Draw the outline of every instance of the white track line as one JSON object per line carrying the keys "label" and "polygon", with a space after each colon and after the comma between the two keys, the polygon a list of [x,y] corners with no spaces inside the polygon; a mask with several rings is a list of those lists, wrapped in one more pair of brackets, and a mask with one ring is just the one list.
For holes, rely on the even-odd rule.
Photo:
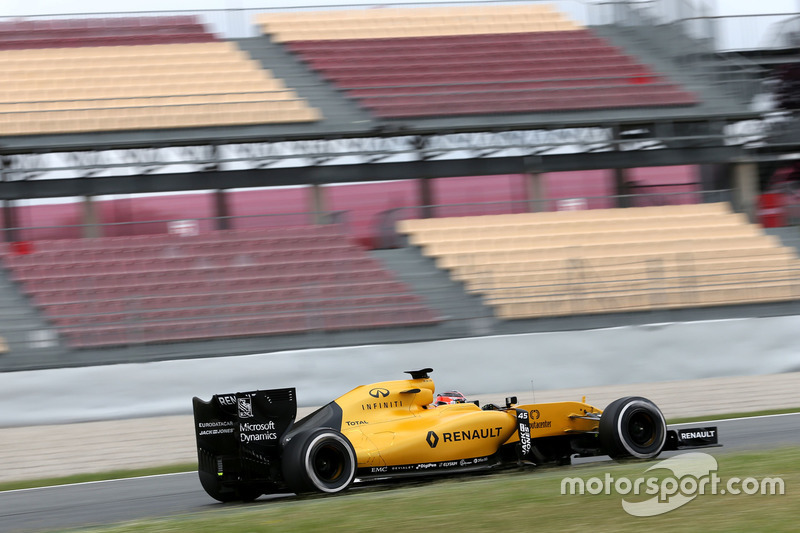
{"label": "white track line", "polygon": [[10,493],[22,492],[67,487],[87,485],[103,484],[122,481],[147,479],[163,477],[184,475],[189,474],[196,474],[196,471],[188,471],[186,472],[182,472],[159,474],[121,478],[73,483],[69,483],[63,484],[19,489],[15,489],[4,491],[0,491],[0,498],[3,494]]}
{"label": "white track line", "polygon": [[762,415],[746,417],[731,418],[713,419],[703,421],[689,422],[673,424],[668,424],[668,426],[681,426],[690,425],[707,424],[721,422],[732,421],[751,420],[767,418],[775,418],[789,416],[796,416],[800,415],[799,411],[794,413],[787,413],[766,415]]}

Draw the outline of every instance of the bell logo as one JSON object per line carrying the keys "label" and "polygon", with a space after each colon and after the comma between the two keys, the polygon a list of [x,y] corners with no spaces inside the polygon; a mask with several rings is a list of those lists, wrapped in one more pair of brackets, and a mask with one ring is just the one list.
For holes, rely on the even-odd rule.
{"label": "bell logo", "polygon": [[429,431],[427,435],[426,440],[429,445],[431,448],[435,448],[439,442],[439,438],[437,434],[433,431]]}
{"label": "bell logo", "polygon": [[389,390],[384,388],[374,388],[369,391],[369,395],[372,397],[377,398],[384,398],[388,396],[389,394]]}

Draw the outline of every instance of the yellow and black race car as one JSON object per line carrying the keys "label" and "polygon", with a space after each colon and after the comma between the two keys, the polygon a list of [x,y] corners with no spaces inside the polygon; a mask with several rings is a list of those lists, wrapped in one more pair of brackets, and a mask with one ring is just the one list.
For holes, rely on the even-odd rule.
{"label": "yellow and black race car", "polygon": [[410,379],[376,383],[356,388],[295,423],[297,405],[295,388],[214,395],[209,403],[194,397],[193,403],[198,454],[198,470],[201,483],[208,494],[219,501],[252,500],[263,494],[283,492],[340,492],[358,481],[467,471],[517,465],[569,464],[573,456],[609,455],[614,458],[654,459],[661,451],[718,445],[716,427],[668,430],[662,412],[650,401],[640,397],[628,397],[613,401],[604,411],[583,402],[560,402],[517,405],[516,397],[506,398],[504,407],[491,404],[481,407],[475,402],[434,406],[434,385],[429,368],[409,372]]}

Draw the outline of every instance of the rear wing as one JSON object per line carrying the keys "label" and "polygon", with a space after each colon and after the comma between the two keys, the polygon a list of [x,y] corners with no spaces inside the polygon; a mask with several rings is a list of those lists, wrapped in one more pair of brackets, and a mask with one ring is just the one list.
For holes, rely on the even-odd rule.
{"label": "rear wing", "polygon": [[224,501],[229,496],[233,499],[240,499],[242,491],[249,485],[281,484],[280,467],[280,457],[282,450],[281,438],[294,423],[297,411],[296,392],[294,388],[287,388],[214,395],[209,402],[193,397],[193,407],[198,455],[198,470],[202,485],[211,496]]}

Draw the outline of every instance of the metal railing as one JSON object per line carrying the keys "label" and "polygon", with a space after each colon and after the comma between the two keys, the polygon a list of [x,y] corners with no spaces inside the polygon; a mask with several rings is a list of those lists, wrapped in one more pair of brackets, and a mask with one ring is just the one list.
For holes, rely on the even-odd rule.
{"label": "metal railing", "polygon": [[[341,226],[345,232],[349,232],[349,221],[347,211],[321,211],[319,212],[285,213],[207,217],[194,217],[187,219],[158,219],[134,221],[67,224],[47,226],[20,226],[0,228],[0,244],[22,241],[92,238],[101,237],[127,237],[141,235],[164,235],[172,233],[178,235],[183,231],[195,232],[199,234],[214,234],[217,230],[266,229],[279,229],[283,227],[322,224],[336,224]],[[185,229],[181,229],[182,222]]]}
{"label": "metal railing", "polygon": [[[664,0],[659,2],[649,1],[642,2],[624,1],[599,2],[596,8],[594,18],[629,34],[642,49],[650,49],[657,55],[670,61],[675,68],[690,80],[694,79],[712,87],[711,97],[724,94],[748,105],[756,94],[769,91],[762,85],[766,74],[763,68],[744,57],[731,53],[731,46],[720,42],[721,36],[732,35],[728,30],[721,31],[719,27],[733,20],[739,20],[739,16],[711,16],[709,7],[700,2],[692,2],[688,0]],[[744,44],[739,50],[747,48]]]}

